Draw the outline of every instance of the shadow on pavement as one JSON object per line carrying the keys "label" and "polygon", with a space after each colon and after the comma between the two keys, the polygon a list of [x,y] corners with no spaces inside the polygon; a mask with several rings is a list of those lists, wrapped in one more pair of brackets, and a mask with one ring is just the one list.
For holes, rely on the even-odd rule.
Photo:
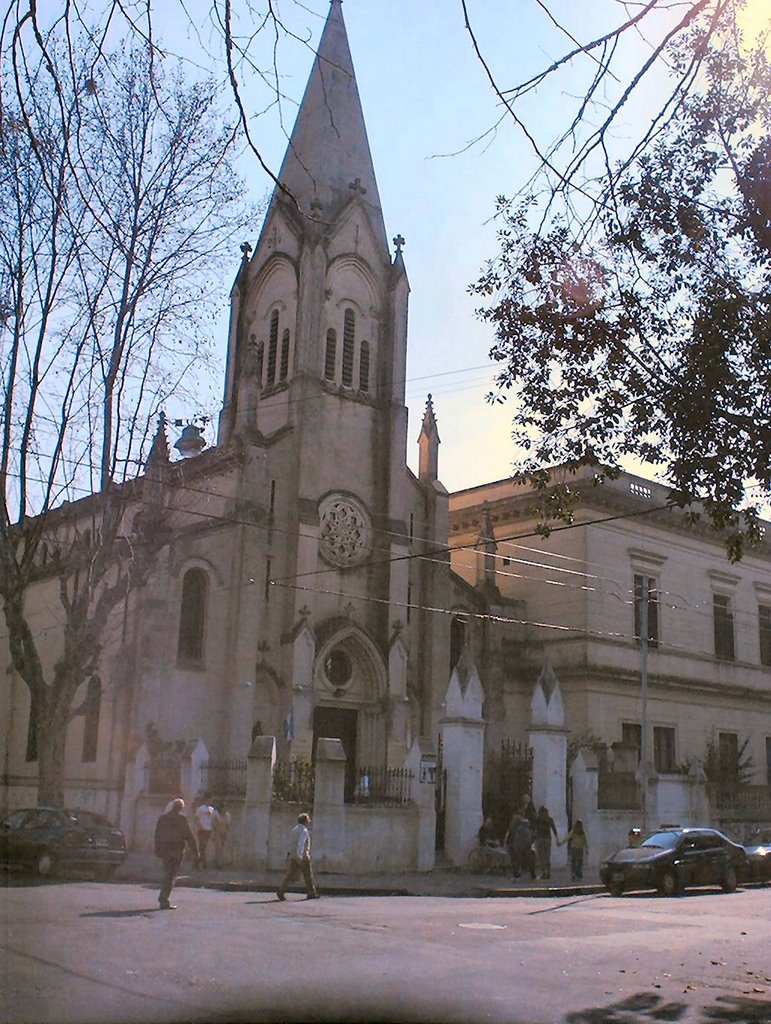
{"label": "shadow on pavement", "polygon": [[[586,1009],[570,1013],[564,1019],[565,1024],[652,1024],[662,1022],[676,1022],[682,1020],[689,1010],[689,1004],[677,1001],[666,1001],[662,996],[649,992],[641,992],[604,1006]],[[717,997],[712,1005],[700,1008],[702,1022],[724,1022],[732,1024],[766,1024],[771,1018],[771,1001],[757,1000],[736,996]]]}

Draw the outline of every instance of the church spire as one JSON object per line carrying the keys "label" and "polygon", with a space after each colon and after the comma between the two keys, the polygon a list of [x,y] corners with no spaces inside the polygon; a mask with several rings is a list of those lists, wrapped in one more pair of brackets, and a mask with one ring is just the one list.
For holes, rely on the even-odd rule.
{"label": "church spire", "polygon": [[440,440],[433,406],[432,395],[428,394],[426,407],[418,440],[419,450],[419,480],[438,480],[438,451]]}
{"label": "church spire", "polygon": [[[368,209],[373,228],[387,250],[387,242],[380,201],[340,0],[332,0],[331,6],[311,73],[278,178],[305,215],[324,223],[332,223],[352,198],[359,198]],[[277,186],[271,204],[272,210],[285,194]]]}

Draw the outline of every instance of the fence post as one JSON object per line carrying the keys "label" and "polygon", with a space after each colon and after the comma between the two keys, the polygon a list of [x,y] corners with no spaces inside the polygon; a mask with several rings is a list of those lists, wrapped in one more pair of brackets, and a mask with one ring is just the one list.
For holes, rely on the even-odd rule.
{"label": "fence post", "polygon": [[[567,738],[570,730],[564,726],[564,706],[559,682],[548,659],[535,685],[530,705],[531,723],[528,732],[528,741],[533,753],[532,782],[532,798],[536,808],[546,806],[554,821],[561,838],[567,831],[566,797],[567,775]],[[567,862],[567,847],[554,847],[552,853],[552,863],[556,866],[564,866]]]}
{"label": "fence post", "polygon": [[257,736],[254,740],[247,759],[247,782],[242,831],[243,851],[243,861],[247,867],[257,870],[264,870],[267,865],[271,807],[273,769],[276,759],[276,741],[274,736]]}
{"label": "fence post", "polygon": [[345,864],[346,832],[346,818],[344,801],[346,760],[341,739],[319,738],[317,742],[314,807],[314,859],[319,867],[325,870],[341,870]]}
{"label": "fence post", "polygon": [[405,769],[412,772],[412,797],[418,811],[416,842],[416,868],[421,871],[430,871],[435,867],[436,822],[435,794],[436,786],[436,751],[430,740],[417,738],[413,742],[404,764]]}

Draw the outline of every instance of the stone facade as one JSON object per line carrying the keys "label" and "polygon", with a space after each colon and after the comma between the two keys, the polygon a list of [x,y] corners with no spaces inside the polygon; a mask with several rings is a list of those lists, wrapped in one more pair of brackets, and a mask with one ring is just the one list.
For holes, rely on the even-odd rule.
{"label": "stone facade", "polygon": [[[766,786],[771,745],[771,666],[759,619],[771,605],[771,556],[768,543],[730,567],[718,541],[666,509],[666,489],[629,475],[593,488],[588,477],[575,481],[581,496],[575,524],[543,541],[534,534],[531,491],[514,478],[448,495],[439,479],[439,433],[430,395],[420,432],[418,475],[407,467],[406,353],[409,286],[398,236],[389,248],[339,0],[334,0],[280,176],[291,194],[276,190],[254,251],[247,245],[232,290],[226,378],[217,446],[172,463],[164,423],[126,513],[126,526],[153,501],[166,510],[171,528],[147,580],[115,611],[105,634],[94,713],[71,721],[66,744],[66,801],[99,809],[121,823],[138,846],[167,795],[196,796],[203,763],[242,762],[261,798],[244,790],[232,843],[254,865],[273,862],[286,822],[271,812],[268,780],[276,761],[324,759],[329,794],[319,790],[317,831],[328,865],[384,863],[379,840],[405,814],[340,804],[340,786],[349,797],[367,772],[408,767],[420,778],[407,831],[392,840],[393,862],[431,867],[435,781],[438,846],[453,863],[464,863],[482,819],[487,761],[509,740],[532,748],[532,795],[548,806],[561,832],[567,827],[566,767],[580,749],[597,760],[580,762],[580,800],[590,804],[594,770],[621,769],[621,745],[631,746],[633,777],[641,726],[641,656],[635,633],[636,584],[645,577],[655,595],[656,635],[648,650],[647,748],[652,772],[684,771],[705,759],[707,747],[741,750],[746,781]],[[26,687],[6,659],[0,687],[2,808],[35,803],[37,766],[29,748],[30,701]],[[27,601],[44,661],[49,669],[61,650],[55,570],[44,565]],[[98,495],[63,509],[56,530],[85,529]],[[721,644],[733,642],[732,658],[715,652],[717,614]],[[76,705],[94,683],[84,679]]]}

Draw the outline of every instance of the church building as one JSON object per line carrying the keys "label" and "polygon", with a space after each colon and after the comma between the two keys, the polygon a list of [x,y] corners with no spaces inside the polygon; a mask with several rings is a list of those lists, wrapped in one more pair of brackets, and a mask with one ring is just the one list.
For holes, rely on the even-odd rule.
{"label": "church building", "polygon": [[[738,566],[728,565],[719,539],[700,532],[666,506],[666,489],[629,475],[596,488],[589,477],[575,482],[582,496],[574,525],[545,539],[536,536],[530,488],[515,477],[449,495],[439,480],[439,431],[430,395],[420,429],[409,429],[405,396],[409,287],[400,234],[388,239],[340,2],[333,0],[264,225],[253,249],[247,243],[232,289],[224,394],[216,444],[207,449],[192,425],[176,443],[182,458],[172,460],[163,422],[145,467],[147,491],[159,495],[174,524],[147,578],[114,614],[104,640],[97,699],[69,725],[66,750],[66,800],[95,807],[118,821],[134,820],[126,805],[148,786],[153,764],[202,744],[208,765],[226,766],[246,759],[259,737],[274,737],[278,759],[314,762],[320,740],[339,739],[345,756],[346,796],[377,771],[400,770],[420,740],[433,759],[437,817],[445,813],[442,739],[449,722],[466,739],[477,796],[458,797],[470,819],[462,842],[475,835],[483,810],[505,807],[493,790],[490,764],[513,763],[564,829],[567,760],[584,750],[583,781],[612,775],[636,778],[646,763],[661,807],[668,806],[660,778],[694,778],[698,765],[728,766],[731,780],[767,793],[771,779],[771,547],[767,540]],[[3,810],[36,803],[36,768],[29,695],[6,656],[0,689]],[[638,808],[607,798],[619,833]],[[408,446],[418,443],[418,475],[408,467]],[[70,516],[88,515],[87,499],[70,507]],[[41,578],[37,603],[57,580]],[[50,622],[51,651],[62,639]],[[641,704],[641,649],[647,701]],[[530,745],[535,764],[515,752]],[[190,795],[208,786],[193,778]]]}

